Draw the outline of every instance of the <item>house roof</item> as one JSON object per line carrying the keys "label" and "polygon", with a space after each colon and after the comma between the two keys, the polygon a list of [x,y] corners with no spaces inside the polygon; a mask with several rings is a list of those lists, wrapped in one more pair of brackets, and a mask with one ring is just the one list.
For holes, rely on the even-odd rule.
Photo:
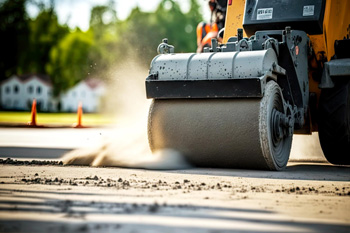
{"label": "house roof", "polygon": [[21,75],[17,77],[23,82],[26,82],[30,80],[35,77],[36,77],[41,81],[45,83],[45,84],[52,85],[52,83],[50,77],[50,76],[42,74],[24,74],[26,75]]}
{"label": "house roof", "polygon": [[[5,79],[1,84],[3,84],[9,81],[14,78],[17,78],[20,82],[25,83],[33,79],[34,78],[38,78],[40,81],[49,86],[52,86],[52,82],[51,81],[50,76],[42,74],[26,74],[24,75],[14,75],[9,78]],[[84,80],[81,81],[84,82],[85,82],[88,87],[92,89],[94,89],[104,85],[104,83],[102,80],[95,78],[88,78]]]}
{"label": "house roof", "polygon": [[94,89],[102,85],[103,85],[103,81],[100,80],[95,78],[89,78],[84,80],[83,81],[92,89]]}
{"label": "house roof", "polygon": [[16,78],[23,83],[27,82],[36,77],[37,78],[42,82],[47,85],[51,86],[52,84],[50,77],[48,75],[40,74],[26,74],[22,75],[14,75],[7,79],[2,82],[5,83],[12,79],[12,78]]}

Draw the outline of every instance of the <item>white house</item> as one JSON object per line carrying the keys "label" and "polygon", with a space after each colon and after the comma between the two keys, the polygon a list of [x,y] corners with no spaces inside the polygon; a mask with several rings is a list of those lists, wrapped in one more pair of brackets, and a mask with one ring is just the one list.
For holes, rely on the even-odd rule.
{"label": "white house", "polygon": [[24,110],[29,110],[31,107],[34,97],[37,101],[37,106],[38,110],[46,111],[50,111],[54,110],[54,101],[52,98],[52,85],[50,80],[48,76],[44,75],[39,75],[36,74],[32,75],[26,75],[18,76],[14,75],[9,78],[1,83],[1,104],[3,109]]}
{"label": "white house", "polygon": [[77,110],[79,102],[81,102],[83,107],[83,112],[96,112],[99,110],[100,102],[101,97],[105,94],[105,87],[101,80],[95,79],[87,79],[81,81],[74,86],[66,92],[61,95],[60,100],[60,105],[61,111],[71,112]]}
{"label": "white house", "polygon": [[54,98],[52,94],[52,85],[49,76],[43,75],[32,74],[30,75],[26,75],[18,76],[14,75],[2,82],[0,87],[1,99],[1,105],[3,109],[10,110],[30,110],[34,98],[37,102],[37,109],[40,111],[58,111],[73,112],[77,111],[78,105],[81,100],[84,112],[97,112],[99,109],[101,95],[102,97],[105,92],[105,87],[101,80],[93,79],[87,79],[80,82],[66,92],[62,94],[57,98]]}
{"label": "white house", "polygon": [[76,84],[76,85],[61,95],[60,101],[61,107],[60,105],[61,111],[68,112],[72,112],[77,110],[79,102],[81,102],[83,106],[83,112],[96,112],[99,110],[100,100],[103,95],[104,95],[105,91],[105,86],[100,80],[96,79],[85,79]]}

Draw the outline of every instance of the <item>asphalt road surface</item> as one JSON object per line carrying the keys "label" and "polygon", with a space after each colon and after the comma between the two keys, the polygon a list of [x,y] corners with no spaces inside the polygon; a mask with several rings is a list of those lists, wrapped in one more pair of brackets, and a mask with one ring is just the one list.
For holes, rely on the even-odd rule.
{"label": "asphalt road surface", "polygon": [[0,158],[5,158],[9,157],[14,158],[26,158],[55,159],[59,158],[68,151],[79,148],[84,148],[101,143],[107,138],[109,138],[115,129],[114,127],[110,128],[104,127],[99,128],[88,128],[84,129],[64,128],[0,128]]}
{"label": "asphalt road surface", "polygon": [[[68,151],[79,148],[87,148],[100,144],[114,136],[118,128],[115,126],[111,127],[91,128],[82,129],[66,128],[0,128],[0,158],[5,158],[9,157],[14,158],[31,158],[52,159],[59,158]],[[294,135],[291,156],[291,160],[296,161],[302,160],[315,161],[320,162],[325,161],[323,154],[318,142],[318,138],[317,134],[312,135],[314,136]]]}
{"label": "asphalt road surface", "polygon": [[[179,170],[166,170],[160,171],[137,169],[111,168],[101,168],[81,166],[45,165],[39,162],[24,164],[32,159],[57,159],[61,153],[75,148],[88,147],[95,143],[101,142],[113,134],[113,129],[102,128],[98,129],[0,129],[0,195],[0,232],[222,232],[350,232],[350,167],[336,166],[322,162],[290,162],[284,171],[276,172],[230,169],[216,169],[194,168]],[[298,154],[295,158],[303,158],[303,153],[311,153],[298,148],[293,150]],[[311,138],[298,138],[304,143]],[[19,160],[5,160],[10,156]],[[319,152],[315,148],[312,153]]]}

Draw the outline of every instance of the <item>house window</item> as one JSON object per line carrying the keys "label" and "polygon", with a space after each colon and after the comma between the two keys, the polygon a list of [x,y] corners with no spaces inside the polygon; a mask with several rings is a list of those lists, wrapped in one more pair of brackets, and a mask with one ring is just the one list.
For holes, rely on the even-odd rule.
{"label": "house window", "polygon": [[19,92],[19,88],[18,85],[15,85],[14,88],[14,93],[18,93]]}
{"label": "house window", "polygon": [[76,96],[76,92],[74,90],[72,93],[73,98],[74,97]]}
{"label": "house window", "polygon": [[8,95],[10,92],[10,87],[8,85],[5,90],[5,91]]}
{"label": "house window", "polygon": [[34,89],[33,86],[29,86],[28,89],[28,93],[32,94]]}
{"label": "house window", "polygon": [[41,87],[39,87],[41,86],[37,87],[37,94],[41,94]]}
{"label": "house window", "polygon": [[85,97],[85,91],[82,91],[81,95],[83,96],[81,97]]}

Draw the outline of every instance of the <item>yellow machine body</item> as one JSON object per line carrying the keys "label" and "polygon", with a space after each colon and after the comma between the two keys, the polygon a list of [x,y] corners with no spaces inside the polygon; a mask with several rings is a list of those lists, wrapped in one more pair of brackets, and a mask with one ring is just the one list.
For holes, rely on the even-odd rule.
{"label": "yellow machine body", "polygon": [[[349,12],[350,6],[350,0],[327,0],[326,4],[323,25],[323,34],[317,35],[310,35],[310,39],[312,44],[313,49],[316,55],[319,54],[323,54],[326,58],[328,62],[334,54],[334,41],[343,39],[346,35],[350,34],[350,16]],[[245,4],[245,0],[232,0],[232,4],[228,4],[227,10],[225,28],[224,38],[223,43],[226,43],[231,36],[235,36],[237,33],[237,29],[243,28],[243,23]],[[244,30],[243,34],[246,38],[253,35],[247,35]]]}
{"label": "yellow machine body", "polygon": [[[311,44],[315,57],[309,59],[309,92],[315,94],[317,98],[317,105],[321,90],[318,86],[319,82],[312,77],[315,70],[319,69],[318,64],[323,65],[323,62],[329,61],[335,53],[334,48],[334,42],[337,40],[341,40],[348,35],[350,35],[350,16],[349,12],[350,6],[350,0],[326,0],[323,24],[323,34],[313,35],[309,35]],[[243,28],[243,23],[245,8],[245,0],[233,0],[228,2],[223,43],[227,43],[228,39],[232,36],[236,36],[238,28]],[[309,128],[312,130],[308,132],[317,131],[317,124],[312,124],[310,118]],[[243,37],[249,37],[253,35],[247,34],[243,29]]]}

